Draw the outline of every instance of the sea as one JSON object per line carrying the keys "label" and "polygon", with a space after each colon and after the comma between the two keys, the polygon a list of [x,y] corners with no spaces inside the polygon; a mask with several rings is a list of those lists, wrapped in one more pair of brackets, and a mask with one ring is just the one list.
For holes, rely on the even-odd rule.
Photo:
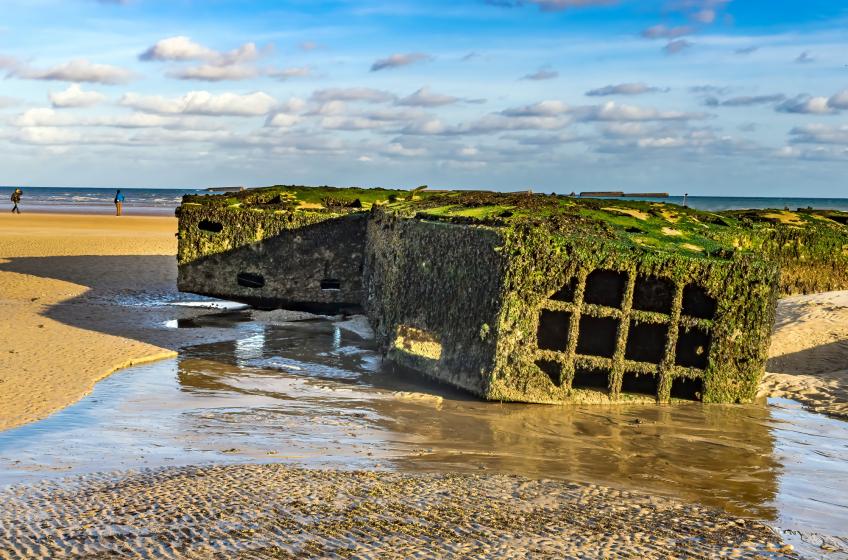
{"label": "sea", "polygon": [[[114,212],[115,189],[99,188],[70,188],[56,187],[0,186],[0,209],[3,203],[11,205],[10,198],[15,188],[22,189],[20,208],[22,212],[95,214],[108,214]],[[686,196],[685,201],[686,206],[705,211],[717,211],[737,209],[786,209],[795,210],[802,208],[826,209],[848,211],[848,198],[757,197],[728,197]],[[123,215],[172,215],[184,194],[213,194],[201,189],[122,188],[125,199],[122,208]],[[670,196],[666,198],[615,198],[615,200],[638,200],[670,203],[680,205],[684,204],[684,196]]]}

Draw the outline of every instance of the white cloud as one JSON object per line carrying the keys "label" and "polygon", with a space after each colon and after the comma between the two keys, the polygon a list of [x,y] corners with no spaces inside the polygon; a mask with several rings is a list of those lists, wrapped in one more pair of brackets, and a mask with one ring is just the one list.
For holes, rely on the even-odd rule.
{"label": "white cloud", "polygon": [[219,116],[225,115],[234,116],[256,116],[265,115],[272,111],[277,104],[276,100],[264,93],[258,92],[242,96],[232,93],[225,93],[217,96],[205,91],[192,91],[182,97],[176,98],[165,98],[161,96],[144,96],[134,93],[127,93],[119,100],[118,105],[131,107],[144,112],[163,114],[185,114]]}
{"label": "white cloud", "polygon": [[48,99],[54,108],[87,108],[97,104],[106,102],[108,99],[105,95],[92,91],[83,92],[79,84],[72,84],[67,90],[60,92],[48,92]]}
{"label": "white cloud", "polygon": [[532,116],[554,116],[566,114],[573,114],[578,121],[636,121],[705,119],[710,115],[700,112],[660,111],[656,109],[616,103],[611,101],[596,105],[590,106],[572,107],[558,100],[547,100],[539,103],[507,109],[501,112],[502,115],[513,117]]}
{"label": "white cloud", "polygon": [[372,103],[381,103],[395,100],[396,96],[387,92],[371,88],[361,87],[355,87],[346,89],[336,88],[315,91],[310,98],[316,102],[345,101],[362,101]]}
{"label": "white cloud", "polygon": [[192,43],[189,37],[180,36],[159,41],[139,55],[139,59],[145,61],[178,61],[201,60],[212,61],[219,57],[220,53],[209,48],[198,44]]}
{"label": "white cloud", "polygon": [[84,59],[76,59],[76,60],[41,70],[24,66],[12,71],[13,74],[23,79],[96,83],[100,83],[109,85],[124,84],[138,77],[135,73],[122,67],[98,64],[92,64]]}
{"label": "white cloud", "polygon": [[810,124],[791,129],[790,135],[794,136],[792,142],[803,143],[845,144],[848,144],[848,126],[841,126],[837,127],[832,125]]}
{"label": "white cloud", "polygon": [[305,117],[283,113],[279,113],[268,117],[264,126],[286,128],[294,126],[304,121]]}
{"label": "white cloud", "polygon": [[457,103],[461,99],[443,94],[430,93],[430,86],[424,86],[410,95],[397,101],[397,105],[432,107]]}
{"label": "white cloud", "polygon": [[52,109],[46,108],[34,108],[26,111],[22,114],[9,120],[9,124],[18,127],[50,127],[71,126],[78,123],[77,119],[72,115],[64,113],[58,113]]}
{"label": "white cloud", "polygon": [[839,111],[829,104],[829,99],[824,97],[814,97],[802,95],[785,101],[776,107],[777,112],[808,114],[834,114]]}
{"label": "white cloud", "polygon": [[842,91],[833,96],[828,99],[828,106],[837,109],[848,109],[848,89],[843,89]]}
{"label": "white cloud", "polygon": [[628,83],[616,85],[610,85],[585,92],[585,96],[598,96],[621,95],[634,95],[662,91],[669,91],[654,87],[648,87],[644,82]]}
{"label": "white cloud", "polygon": [[167,76],[173,78],[185,80],[197,80],[214,82],[227,80],[234,81],[238,81],[258,77],[259,71],[256,67],[241,65],[235,65],[219,66],[207,64],[168,72]]}
{"label": "white cloud", "polygon": [[133,114],[110,117],[94,117],[83,120],[81,124],[88,126],[100,126],[120,128],[138,128],[161,127],[172,125],[176,123],[178,119],[171,117],[163,117],[158,115],[143,113],[133,113]]}
{"label": "white cloud", "polygon": [[412,64],[420,61],[431,60],[432,56],[419,52],[416,52],[408,54],[394,54],[385,59],[379,59],[374,62],[369,70],[373,72],[390,68],[395,68]]}
{"label": "white cloud", "polygon": [[0,109],[18,105],[21,103],[20,100],[13,98],[5,96],[0,96]]}
{"label": "white cloud", "polygon": [[357,161],[365,162],[369,162],[372,161],[372,158],[365,156],[360,156]]}

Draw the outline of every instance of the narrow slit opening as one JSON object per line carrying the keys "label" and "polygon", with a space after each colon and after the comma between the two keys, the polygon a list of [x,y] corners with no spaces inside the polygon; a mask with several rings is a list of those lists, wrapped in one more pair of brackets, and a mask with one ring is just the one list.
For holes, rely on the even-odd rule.
{"label": "narrow slit opening", "polygon": [[250,288],[260,288],[264,287],[265,283],[264,277],[260,275],[251,273],[242,272],[237,275],[237,284],[240,286]]}
{"label": "narrow slit opening", "polygon": [[341,289],[341,283],[339,280],[331,279],[325,279],[321,281],[321,290],[333,290],[337,291]]}

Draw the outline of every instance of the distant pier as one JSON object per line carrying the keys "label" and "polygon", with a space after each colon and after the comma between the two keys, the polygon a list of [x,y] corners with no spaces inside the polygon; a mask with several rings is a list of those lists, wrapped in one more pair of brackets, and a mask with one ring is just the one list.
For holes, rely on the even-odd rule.
{"label": "distant pier", "polygon": [[603,197],[622,197],[645,198],[669,198],[669,193],[626,193],[619,191],[611,191],[609,192],[581,192],[579,196],[592,198]]}

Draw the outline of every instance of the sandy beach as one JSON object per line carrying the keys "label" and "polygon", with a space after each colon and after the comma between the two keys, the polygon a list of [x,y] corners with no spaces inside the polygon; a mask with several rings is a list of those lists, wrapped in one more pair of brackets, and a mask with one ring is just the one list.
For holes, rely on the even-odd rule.
{"label": "sandy beach", "polygon": [[[555,557],[584,558],[693,556],[698,557],[792,557],[796,554],[766,525],[692,503],[591,485],[517,478],[513,475],[420,475],[296,469],[280,464],[142,469],[73,477],[44,484],[11,486],[0,497],[8,505],[0,515],[0,558],[97,558],[116,554],[128,557],[178,558],[413,557]],[[176,290],[175,218],[24,214],[0,217],[0,432],[49,416],[91,392],[96,382],[122,367],[176,355],[185,346],[244,337],[243,331],[225,328],[173,329],[168,320],[195,317],[217,311],[166,305],[182,297]],[[848,291],[781,300],[768,370],[759,394],[794,399],[821,413],[837,416],[848,414],[848,368],[843,364],[848,346]],[[819,535],[805,535],[805,544],[848,551],[848,544]],[[255,314],[254,320],[271,324],[294,317],[277,312]]]}
{"label": "sandy beach", "polygon": [[[94,383],[122,367],[176,355],[177,348],[203,340],[233,337],[233,331],[206,329],[202,332],[166,328],[165,317],[174,316],[174,310],[163,311],[161,303],[180,297],[176,290],[176,219],[159,217],[0,214],[0,389],[0,431],[34,421],[71,404],[92,390]],[[179,311],[181,318],[209,312],[186,308]]]}

